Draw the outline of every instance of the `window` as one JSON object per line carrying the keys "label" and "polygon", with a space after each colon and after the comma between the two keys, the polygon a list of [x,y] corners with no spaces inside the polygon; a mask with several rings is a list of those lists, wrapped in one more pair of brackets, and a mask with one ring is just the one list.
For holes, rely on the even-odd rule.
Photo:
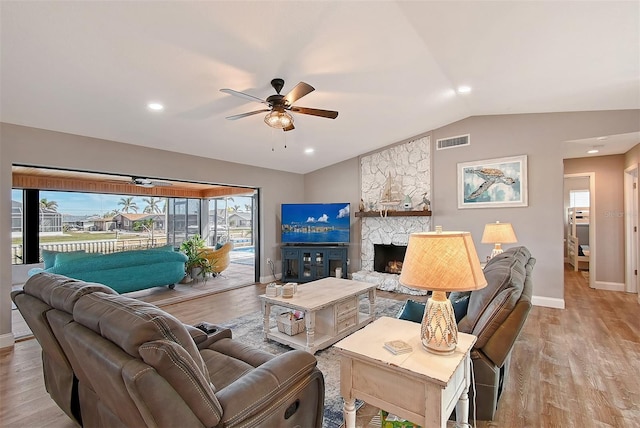
{"label": "window", "polygon": [[589,190],[570,190],[570,196],[569,207],[590,207],[590,195]]}

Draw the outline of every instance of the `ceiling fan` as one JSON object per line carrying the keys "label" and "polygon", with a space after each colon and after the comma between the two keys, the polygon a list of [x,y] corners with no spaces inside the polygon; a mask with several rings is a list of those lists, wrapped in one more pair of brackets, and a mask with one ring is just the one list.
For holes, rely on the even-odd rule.
{"label": "ceiling fan", "polygon": [[141,187],[149,188],[158,187],[165,187],[172,186],[172,183],[164,181],[160,181],[152,180],[148,178],[136,177],[131,177],[131,179],[127,181],[121,180],[109,180],[118,183],[124,183]]}
{"label": "ceiling fan", "polygon": [[275,89],[276,94],[270,96],[264,100],[248,94],[230,89],[222,89],[219,91],[266,105],[270,108],[266,108],[245,113],[226,117],[229,120],[234,120],[261,113],[268,112],[264,120],[269,126],[286,131],[294,130],[293,118],[289,111],[298,113],[327,118],[334,119],[338,116],[338,112],[334,111],[301,107],[292,104],[316,89],[305,82],[298,83],[290,92],[285,95],[279,94],[284,86],[284,79],[276,78],[271,81],[271,86]]}

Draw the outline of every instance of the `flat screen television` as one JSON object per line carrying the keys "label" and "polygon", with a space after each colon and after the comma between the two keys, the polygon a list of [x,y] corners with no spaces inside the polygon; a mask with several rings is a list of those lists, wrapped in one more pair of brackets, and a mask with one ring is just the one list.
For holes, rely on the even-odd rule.
{"label": "flat screen television", "polygon": [[302,203],[298,204],[281,204],[281,243],[286,244],[348,244],[350,240],[350,203]]}

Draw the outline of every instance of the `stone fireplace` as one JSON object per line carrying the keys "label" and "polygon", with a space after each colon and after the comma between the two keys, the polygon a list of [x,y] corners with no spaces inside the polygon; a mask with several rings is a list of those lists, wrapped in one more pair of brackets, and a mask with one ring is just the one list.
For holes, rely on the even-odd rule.
{"label": "stone fireplace", "polygon": [[[412,205],[411,210],[422,210],[423,195],[430,196],[431,192],[430,186],[431,170],[429,136],[401,144],[361,158],[361,194],[365,207],[373,206],[376,211],[380,208],[376,205],[386,179],[390,175],[399,183],[403,193],[410,196]],[[410,233],[429,231],[431,224],[431,216],[403,216],[402,213],[396,213],[400,215],[390,216],[379,215],[361,218],[361,270],[352,274],[353,279],[377,284],[380,290],[393,291],[416,295],[424,295],[427,291],[410,289],[399,284],[399,274],[376,270],[375,245],[402,247],[406,247]],[[399,211],[405,209],[401,206],[391,208]]]}
{"label": "stone fireplace", "polygon": [[382,244],[374,244],[374,271],[383,273],[400,274],[405,253],[406,253],[406,245],[396,245],[392,244],[388,245]]}

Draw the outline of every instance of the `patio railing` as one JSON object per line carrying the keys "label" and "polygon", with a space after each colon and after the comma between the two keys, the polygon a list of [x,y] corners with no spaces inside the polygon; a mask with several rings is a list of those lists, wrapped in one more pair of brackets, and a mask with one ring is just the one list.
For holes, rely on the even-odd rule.
{"label": "patio railing", "polygon": [[[56,242],[41,244],[40,249],[63,252],[76,251],[83,250],[89,253],[101,253],[106,254],[130,250],[148,249],[165,245],[167,242],[166,237],[158,237],[160,238],[148,239],[105,240],[87,241],[63,242],[56,243]],[[22,260],[23,248],[22,244],[12,244],[11,257],[12,264],[23,264]]]}

